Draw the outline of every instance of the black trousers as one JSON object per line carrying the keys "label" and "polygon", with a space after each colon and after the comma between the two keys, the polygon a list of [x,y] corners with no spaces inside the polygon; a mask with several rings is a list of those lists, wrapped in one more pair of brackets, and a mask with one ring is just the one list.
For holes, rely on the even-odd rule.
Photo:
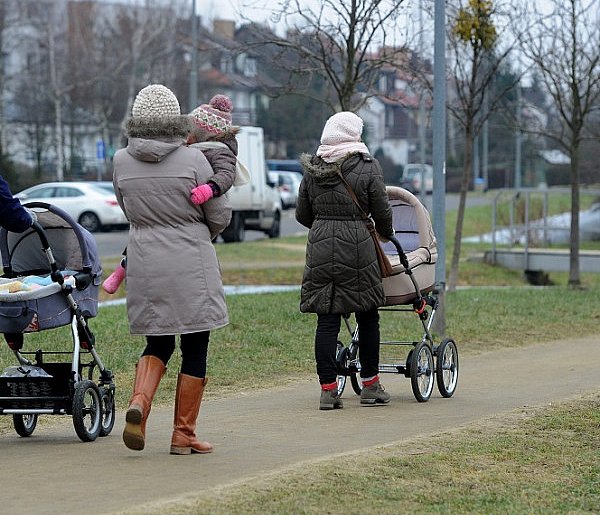
{"label": "black trousers", "polygon": [[[337,381],[336,353],[338,337],[341,323],[341,314],[319,314],[317,320],[317,327],[315,337],[315,355],[317,372],[320,384],[328,384]],[[377,308],[366,312],[356,312],[355,316],[359,330],[359,355],[361,366],[360,376],[364,378],[373,377],[379,373],[379,351],[380,345],[379,314]]]}
{"label": "black trousers", "polygon": [[[180,337],[180,346],[182,354],[181,373],[192,376],[202,378],[206,377],[207,359],[207,355],[210,331],[183,334]],[[166,366],[175,349],[175,335],[161,335],[159,336],[146,336],[147,345],[141,356],[150,355],[158,357]]]}

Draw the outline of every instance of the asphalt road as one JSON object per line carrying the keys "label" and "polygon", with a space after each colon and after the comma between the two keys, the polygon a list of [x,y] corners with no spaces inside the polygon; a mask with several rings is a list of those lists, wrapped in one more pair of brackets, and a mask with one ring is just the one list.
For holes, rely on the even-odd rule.
{"label": "asphalt road", "polygon": [[[151,509],[156,513],[170,513],[168,503],[204,490],[274,473],[287,467],[349,452],[441,433],[473,423],[501,418],[504,414],[600,391],[600,359],[573,360],[573,356],[596,356],[598,337],[590,337],[461,357],[460,381],[454,397],[443,400],[435,390],[428,403],[418,403],[413,397],[409,380],[396,374],[383,374],[382,381],[393,398],[388,406],[361,407],[357,396],[348,387],[344,394],[344,410],[318,411],[319,388],[316,379],[302,379],[274,390],[253,389],[225,398],[210,398],[203,403],[197,435],[214,443],[215,452],[207,455],[169,456],[172,409],[155,407],[147,425],[147,446],[143,452],[126,450],[121,440],[125,414],[119,412],[113,434],[90,443],[79,442],[69,416],[56,416],[57,423],[38,428],[30,438],[20,438],[14,433],[0,435],[0,511],[11,515],[83,513],[90,515],[127,512],[146,513]],[[128,389],[131,385],[116,385]]]}
{"label": "asphalt road", "polygon": [[[98,246],[98,250],[101,258],[108,258],[120,256],[127,243],[127,231],[114,231],[110,232],[103,232],[94,234]],[[306,232],[307,229],[296,221],[293,209],[288,209],[283,212],[281,224],[281,235],[286,236]],[[458,203],[458,195],[449,193],[446,197],[446,210],[452,210],[457,209]],[[473,205],[491,202],[490,198],[472,195],[467,197],[467,205]],[[255,231],[246,231],[246,237],[245,241],[250,241],[267,238],[263,232]],[[427,195],[424,202],[426,206],[431,211],[432,195]]]}
{"label": "asphalt road", "polygon": [[[127,244],[128,236],[128,231],[113,231],[109,232],[104,232],[94,233],[98,248],[100,258],[108,258],[120,256]],[[306,232],[306,229],[295,220],[293,209],[288,209],[283,212],[281,223],[281,236],[287,236],[302,232]],[[250,241],[268,238],[264,232],[248,230],[246,233],[245,241]]]}

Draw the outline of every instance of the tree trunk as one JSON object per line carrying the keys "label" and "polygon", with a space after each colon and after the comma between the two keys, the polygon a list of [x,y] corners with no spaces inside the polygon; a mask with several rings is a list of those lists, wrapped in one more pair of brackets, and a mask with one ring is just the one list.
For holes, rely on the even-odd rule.
{"label": "tree trunk", "polygon": [[[3,156],[7,152],[6,137],[6,124],[4,112],[4,102],[0,100],[0,156]],[[4,50],[4,39],[5,17],[5,2],[0,2],[0,50]],[[0,72],[0,99],[5,99],[4,98],[5,82],[4,72]],[[2,56],[2,65],[4,65],[3,58]]]}
{"label": "tree trunk", "polygon": [[576,288],[581,285],[580,278],[579,253],[580,245],[579,218],[580,206],[579,183],[579,146],[576,142],[572,147],[570,173],[571,191],[571,213],[570,236],[570,250],[568,286]]}
{"label": "tree trunk", "polygon": [[48,41],[49,63],[55,115],[55,149],[57,161],[56,168],[56,181],[63,181],[64,177],[64,141],[62,121],[61,93],[59,89],[55,47],[53,20],[54,20],[54,12],[52,12],[51,21],[48,25]]}
{"label": "tree trunk", "polygon": [[465,128],[465,152],[459,202],[455,232],[454,243],[448,283],[448,291],[455,291],[458,279],[458,272],[461,247],[462,232],[464,219],[467,195],[471,178],[472,170],[473,138],[473,132],[470,125]]}

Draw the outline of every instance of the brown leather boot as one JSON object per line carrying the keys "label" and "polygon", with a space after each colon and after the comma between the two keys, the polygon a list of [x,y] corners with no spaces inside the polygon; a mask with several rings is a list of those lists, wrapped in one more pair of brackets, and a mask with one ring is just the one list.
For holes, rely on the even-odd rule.
{"label": "brown leather boot", "polygon": [[207,382],[207,378],[199,378],[184,374],[179,374],[178,378],[175,402],[174,427],[171,444],[170,453],[178,455],[187,455],[193,453],[211,453],[214,447],[209,442],[199,441],[195,436],[196,422],[199,412],[205,386]]}
{"label": "brown leather boot", "polygon": [[145,445],[145,429],[147,419],[151,410],[151,404],[160,382],[166,370],[164,363],[158,358],[154,356],[148,355],[141,357],[136,366],[136,373],[133,392],[126,415],[126,424],[123,433],[123,441],[128,448],[134,450],[143,450]]}

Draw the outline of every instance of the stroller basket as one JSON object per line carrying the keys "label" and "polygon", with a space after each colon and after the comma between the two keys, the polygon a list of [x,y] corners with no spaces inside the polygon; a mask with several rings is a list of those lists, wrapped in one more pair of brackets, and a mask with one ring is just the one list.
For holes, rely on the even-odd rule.
{"label": "stroller basket", "polygon": [[70,408],[70,386],[73,376],[70,363],[45,363],[40,367],[32,368],[41,368],[46,375],[31,375],[32,367],[23,366],[19,367],[11,367],[14,374],[3,374],[0,378],[0,407],[4,409],[50,409],[68,412]]}

